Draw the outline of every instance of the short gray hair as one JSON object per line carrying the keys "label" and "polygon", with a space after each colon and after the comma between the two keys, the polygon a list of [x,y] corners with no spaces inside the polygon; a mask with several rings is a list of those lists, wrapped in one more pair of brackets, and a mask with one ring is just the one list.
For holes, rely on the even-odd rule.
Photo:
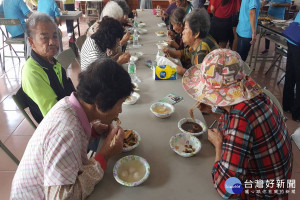
{"label": "short gray hair", "polygon": [[113,1],[111,1],[107,3],[103,9],[102,13],[101,14],[102,18],[101,19],[106,16],[111,17],[118,20],[122,18],[123,18],[123,12],[122,8],[118,5],[119,4]]}
{"label": "short gray hair", "polygon": [[199,31],[199,38],[204,38],[208,35],[210,28],[210,19],[209,15],[205,9],[203,8],[199,9],[194,9],[191,13],[187,14],[184,20],[184,22],[188,22],[189,26],[192,31],[193,35],[197,34]]}
{"label": "short gray hair", "polygon": [[52,17],[51,18],[48,14],[40,12],[33,12],[28,19],[26,23],[26,32],[27,36],[32,38],[33,36],[33,30],[37,28],[36,27],[37,23],[42,22],[51,22],[56,28],[57,31],[57,26]]}
{"label": "short gray hair", "polygon": [[184,24],[183,20],[184,22],[184,18],[186,14],[184,9],[182,8],[175,8],[172,12],[170,18],[170,22],[173,24],[179,25],[181,24],[183,25]]}
{"label": "short gray hair", "polygon": [[121,7],[123,11],[123,15],[127,15],[131,12],[130,11],[129,7],[126,1],[124,0],[112,0],[114,1]]}

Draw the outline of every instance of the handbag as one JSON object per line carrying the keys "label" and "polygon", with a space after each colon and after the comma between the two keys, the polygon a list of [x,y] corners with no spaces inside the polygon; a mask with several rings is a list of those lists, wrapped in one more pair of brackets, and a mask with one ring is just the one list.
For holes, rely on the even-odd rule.
{"label": "handbag", "polygon": [[288,39],[293,42],[297,45],[300,46],[300,24],[297,22],[293,22],[283,31],[282,35],[286,37]]}

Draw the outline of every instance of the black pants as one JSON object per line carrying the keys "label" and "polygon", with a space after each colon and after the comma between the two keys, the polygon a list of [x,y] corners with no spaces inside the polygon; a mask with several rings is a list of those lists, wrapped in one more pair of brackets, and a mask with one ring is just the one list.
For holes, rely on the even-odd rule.
{"label": "black pants", "polygon": [[251,43],[252,38],[248,38],[240,37],[238,34],[238,42],[237,51],[241,57],[243,61],[246,61],[249,51],[251,47],[250,41]]}
{"label": "black pants", "polygon": [[[284,87],[283,94],[283,109],[286,110],[291,110],[293,119],[299,119],[300,117],[300,46],[297,46],[292,44],[288,42],[288,50],[287,59],[286,70]],[[295,99],[294,91],[295,85],[296,87],[296,97]]]}
{"label": "black pants", "polygon": [[[75,20],[66,20],[67,33],[73,33],[73,21]],[[74,11],[75,9],[75,5],[73,4],[64,4],[64,9],[70,11]]]}

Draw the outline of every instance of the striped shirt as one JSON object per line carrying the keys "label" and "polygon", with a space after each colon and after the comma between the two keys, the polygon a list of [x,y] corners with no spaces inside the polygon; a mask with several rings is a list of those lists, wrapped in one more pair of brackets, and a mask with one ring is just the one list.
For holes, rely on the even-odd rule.
{"label": "striped shirt", "polygon": [[187,64],[183,66],[183,67],[187,69],[194,65],[201,64],[206,55],[210,53],[212,51],[218,48],[218,44],[217,43],[212,36],[209,35],[204,38],[201,41],[195,51],[192,47],[187,46],[184,50],[181,51],[181,52],[183,63],[189,63],[187,62],[189,59],[191,64]]}
{"label": "striped shirt", "polygon": [[99,48],[96,43],[92,38],[89,37],[88,36],[83,45],[80,54],[81,52],[80,58],[81,56],[81,70],[84,71],[89,65],[95,61],[95,60],[100,59],[108,58],[108,55],[107,57],[106,52],[102,52]]}
{"label": "striped shirt", "polygon": [[[244,190],[240,195],[241,199],[270,199],[274,200],[281,199],[287,199],[287,193],[275,194],[274,190],[281,190],[277,185],[277,180],[282,180],[286,183],[291,176],[293,160],[292,148],[286,125],[281,114],[275,104],[267,97],[263,93],[252,99],[235,105],[231,107],[230,113],[223,114],[219,120],[218,129],[219,133],[223,136],[222,152],[220,161],[216,162],[213,168],[212,173],[213,181],[218,193],[225,199],[230,199],[237,198],[237,195],[232,195],[226,191],[225,186],[226,180],[231,177],[237,177],[243,185]],[[250,190],[249,194],[245,193],[245,183],[254,183]],[[255,183],[260,180],[264,183],[262,189],[256,188]],[[275,184],[267,186],[267,182],[275,181]],[[264,194],[263,190],[267,191]]]}
{"label": "striped shirt", "polygon": [[80,199],[85,197],[90,194],[94,187],[103,177],[103,171],[98,162],[93,159],[87,159],[87,149],[91,134],[91,127],[84,111],[73,93],[69,96],[62,99],[52,108],[39,125],[29,142],[13,179],[11,193],[11,199],[52,199],[56,195],[72,197],[69,199]]}

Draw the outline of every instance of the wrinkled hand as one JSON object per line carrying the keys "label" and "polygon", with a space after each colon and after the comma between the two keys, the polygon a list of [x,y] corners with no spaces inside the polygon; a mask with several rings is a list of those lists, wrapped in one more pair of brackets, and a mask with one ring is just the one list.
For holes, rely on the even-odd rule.
{"label": "wrinkled hand", "polygon": [[[123,129],[121,127],[117,127],[110,130],[110,131],[101,148],[99,152],[105,159],[106,161],[110,158],[121,153],[123,149],[123,145],[124,133]],[[112,141],[115,136],[115,141],[114,145],[111,145]]]}
{"label": "wrinkled hand", "polygon": [[162,49],[162,52],[166,54],[169,54],[169,48],[166,48],[166,47]]}
{"label": "wrinkled hand", "polygon": [[177,74],[182,75],[185,73],[186,69],[184,67],[176,65],[178,66],[176,66]]}
{"label": "wrinkled hand", "polygon": [[250,42],[251,45],[254,45],[256,41],[256,33],[252,33],[252,40]]}
{"label": "wrinkled hand", "polygon": [[221,148],[222,146],[223,138],[221,134],[216,130],[218,129],[213,128],[215,129],[208,129],[208,139],[215,147],[216,148]]}
{"label": "wrinkled hand", "polygon": [[96,132],[97,135],[100,136],[107,136],[107,135],[109,131],[110,127],[109,126],[111,125],[103,124],[102,124],[100,120],[96,120],[92,122],[91,121],[91,126],[93,127]]}
{"label": "wrinkled hand", "polygon": [[117,62],[121,65],[129,62],[131,56],[129,52],[126,52],[122,54],[122,56],[121,54],[117,60]]}
{"label": "wrinkled hand", "polygon": [[169,38],[173,40],[175,37],[176,36],[174,32],[170,30],[168,30],[167,35]]}
{"label": "wrinkled hand", "polygon": [[129,32],[126,32],[123,37],[121,41],[121,46],[122,46],[127,43],[127,42],[130,38],[130,36],[131,36]]}
{"label": "wrinkled hand", "polygon": [[198,108],[201,112],[209,114],[212,113],[212,107],[203,103],[200,103],[198,106]]}
{"label": "wrinkled hand", "polygon": [[132,10],[133,15],[137,17],[138,15],[136,10]]}

